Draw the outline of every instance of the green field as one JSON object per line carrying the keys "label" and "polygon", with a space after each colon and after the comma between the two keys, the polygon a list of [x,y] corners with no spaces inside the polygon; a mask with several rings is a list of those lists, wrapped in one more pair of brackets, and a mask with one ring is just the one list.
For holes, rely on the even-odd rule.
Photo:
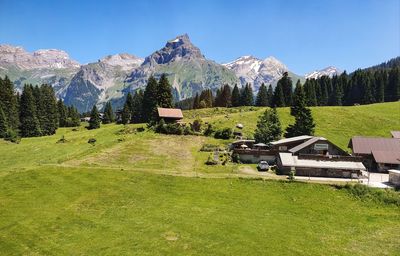
{"label": "green field", "polygon": [[[135,128],[146,125],[131,125],[125,126],[110,124],[95,130],[64,128],[58,130],[56,135],[47,137],[23,139],[19,145],[0,140],[0,255],[245,255],[398,255],[400,251],[400,210],[399,206],[355,197],[348,190],[326,185],[258,179],[243,170],[243,166],[232,164],[224,166],[207,166],[203,164],[210,153],[198,151],[204,143],[223,144],[227,142],[201,136],[169,136],[156,134],[150,131],[136,132]],[[316,116],[318,134],[331,139],[339,145],[347,144],[347,139],[339,138],[356,134],[389,136],[389,131],[400,127],[399,122],[400,103],[389,103],[343,108],[314,108],[312,113]],[[220,127],[232,126],[239,121],[245,125],[245,132],[250,134],[261,109],[250,111],[234,109],[219,109],[217,113],[209,109],[185,112],[188,121],[198,115]],[[280,109],[279,113],[285,126],[289,121],[288,109]],[[86,142],[94,137],[97,141],[94,147]],[[56,143],[64,135],[67,143]],[[237,111],[226,116],[227,111]]]}
{"label": "green field", "polygon": [[[387,103],[345,107],[312,107],[311,110],[316,123],[316,135],[325,137],[344,149],[347,150],[348,143],[351,137],[357,135],[390,137],[390,131],[400,129],[400,102]],[[183,114],[189,122],[199,116],[204,121],[215,125],[216,128],[222,128],[227,127],[234,128],[236,124],[241,123],[245,126],[243,130],[246,136],[252,137],[257,121],[259,115],[265,111],[265,108],[250,107],[240,108],[223,108],[203,109],[187,111]],[[294,122],[293,118],[290,114],[290,108],[279,108],[278,113],[284,130],[289,124]]]}

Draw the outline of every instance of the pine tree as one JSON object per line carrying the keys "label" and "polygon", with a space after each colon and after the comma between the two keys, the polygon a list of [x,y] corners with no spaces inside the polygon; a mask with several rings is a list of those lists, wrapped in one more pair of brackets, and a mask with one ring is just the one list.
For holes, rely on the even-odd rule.
{"label": "pine tree", "polygon": [[55,134],[56,130],[57,130],[59,121],[58,118],[57,102],[54,91],[52,87],[48,85],[42,85],[39,90],[40,90],[40,103],[37,103],[37,109],[40,105],[41,114],[40,112],[41,117],[40,119],[42,135],[50,135]]}
{"label": "pine tree", "polygon": [[290,77],[288,76],[288,72],[284,72],[283,76],[279,81],[278,79],[277,86],[278,84],[281,88],[283,93],[284,101],[284,106],[291,106],[292,102],[292,98],[293,90],[292,81]]}
{"label": "pine tree", "polygon": [[69,106],[67,109],[67,117],[68,115],[67,122],[67,126],[69,127],[73,127],[80,126],[80,116],[78,110],[73,106]]}
{"label": "pine tree", "polygon": [[144,92],[143,101],[143,121],[146,122],[156,121],[157,119],[157,99],[158,89],[157,91],[158,84],[156,80],[152,75],[148,80],[147,85]]}
{"label": "pine tree", "polygon": [[2,108],[0,106],[0,138],[4,138],[7,132],[8,128],[8,126],[5,114]]}
{"label": "pine tree", "polygon": [[312,79],[314,80],[307,79],[304,84],[304,92],[306,96],[306,102],[307,106],[316,106],[317,104],[317,100],[316,96],[315,87],[313,82],[316,80]]}
{"label": "pine tree", "polygon": [[298,112],[302,110],[306,105],[306,97],[304,92],[303,87],[300,82],[300,80],[298,80],[296,84],[296,87],[293,96],[293,100],[292,105],[290,109],[290,113],[292,116],[296,116]]}
{"label": "pine tree", "polygon": [[20,132],[22,137],[33,137],[41,135],[40,124],[36,114],[35,100],[33,96],[33,87],[29,85],[25,85],[21,96],[20,105]]}
{"label": "pine tree", "polygon": [[257,143],[263,143],[267,144],[275,140],[279,140],[281,136],[282,132],[280,121],[277,112],[275,108],[271,108],[273,109],[267,109],[259,118],[255,132],[254,136]]}
{"label": "pine tree", "polygon": [[89,123],[88,129],[96,129],[100,128],[100,122],[101,122],[99,113],[97,108],[96,105],[93,105],[93,107],[91,111]]}
{"label": "pine tree", "polygon": [[264,83],[262,83],[261,87],[259,89],[256,99],[256,106],[267,106],[269,105],[268,100],[268,90]]}
{"label": "pine tree", "polygon": [[323,76],[318,79],[321,90],[320,104],[319,105],[323,106],[327,106],[328,104],[329,95],[328,92],[328,85],[329,77],[327,76]]}
{"label": "pine tree", "polygon": [[103,124],[108,124],[114,122],[114,115],[112,107],[111,102],[107,102],[104,109],[104,113],[102,121]]}
{"label": "pine tree", "polygon": [[67,127],[67,118],[68,118],[67,114],[67,110],[64,104],[63,103],[62,99],[59,99],[57,103],[58,119],[59,127]]}
{"label": "pine tree", "polygon": [[241,105],[241,101],[239,88],[238,87],[236,83],[235,85],[232,92],[231,102],[233,107],[237,107]]}
{"label": "pine tree", "polygon": [[273,89],[271,83],[268,88],[267,94],[267,98],[268,106],[271,106],[269,107],[273,106]]}
{"label": "pine tree", "polygon": [[199,95],[200,94],[196,93],[193,103],[193,104],[192,108],[194,109],[198,109],[200,104]]}
{"label": "pine tree", "polygon": [[15,130],[17,129],[19,125],[18,106],[18,99],[15,94],[14,91],[14,86],[10,79],[6,75],[4,79],[0,79],[0,107],[2,108],[8,123],[9,128]]}
{"label": "pine tree", "polygon": [[143,105],[143,91],[141,90],[137,90],[139,91],[136,91],[133,97],[133,103],[131,111],[131,123],[141,123],[143,120],[142,115],[143,111],[142,107]]}
{"label": "pine tree", "polygon": [[285,101],[283,93],[282,86],[281,84],[277,84],[277,86],[275,88],[273,100],[273,106],[276,107],[284,107],[285,105]]}
{"label": "pine tree", "polygon": [[375,77],[375,93],[376,102],[381,103],[385,101],[384,95],[385,91],[386,77],[386,73],[383,71],[378,71],[374,73]]}
{"label": "pine tree", "polygon": [[232,95],[231,90],[229,85],[224,85],[223,87],[217,90],[217,93],[215,99],[215,104],[213,104],[217,107],[230,107],[231,105]]}
{"label": "pine tree", "polygon": [[158,83],[157,96],[157,104],[159,107],[166,108],[171,108],[173,107],[173,103],[172,88],[167,78],[166,74],[162,74]]}
{"label": "pine tree", "polygon": [[400,67],[395,67],[390,70],[388,75],[387,92],[386,96],[384,97],[388,100],[386,101],[398,101],[400,98]]}
{"label": "pine tree", "polygon": [[254,97],[251,85],[250,84],[246,84],[246,85],[243,89],[241,95],[241,105],[244,106],[252,106],[254,103]]}

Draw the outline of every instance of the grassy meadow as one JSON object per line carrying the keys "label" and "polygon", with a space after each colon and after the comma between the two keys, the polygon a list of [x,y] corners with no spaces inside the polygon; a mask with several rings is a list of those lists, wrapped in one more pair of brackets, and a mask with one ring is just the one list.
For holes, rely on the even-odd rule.
{"label": "grassy meadow", "polygon": [[[228,142],[201,136],[171,136],[156,134],[150,131],[138,132],[134,129],[146,125],[121,125],[109,124],[96,130],[61,128],[53,136],[23,139],[19,145],[0,140],[0,255],[285,255],[399,255],[400,206],[356,198],[346,190],[327,185],[257,179],[243,171],[243,166],[233,164],[214,166],[203,165],[210,153],[198,151],[204,143],[224,145]],[[313,108],[318,134],[328,138],[344,148],[352,135],[389,136],[389,131],[400,128],[400,102],[366,106]],[[185,118],[189,121],[199,116],[218,127],[232,127],[239,121],[245,125],[244,132],[251,135],[258,115],[264,110],[255,108],[237,109],[206,109],[184,112]],[[284,127],[291,122],[287,109],[278,109]],[[87,143],[90,138],[96,138],[95,146]],[[67,143],[57,143],[63,135]]]}

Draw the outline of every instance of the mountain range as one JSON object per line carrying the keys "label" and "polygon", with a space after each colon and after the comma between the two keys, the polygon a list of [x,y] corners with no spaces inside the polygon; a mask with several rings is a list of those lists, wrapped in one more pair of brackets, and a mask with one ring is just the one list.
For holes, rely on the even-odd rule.
{"label": "mountain range", "polygon": [[275,85],[282,76],[287,71],[294,81],[300,79],[303,83],[306,78],[316,78],[323,75],[341,74],[337,68],[330,67],[301,76],[293,73],[281,62],[272,56],[263,60],[252,56],[243,56],[229,63],[220,64],[206,58],[198,47],[192,44],[188,35],[184,34],[168,41],[162,49],[156,51],[144,59],[131,54],[123,53],[104,57],[95,62],[87,64],[81,64],[71,58],[65,51],[54,49],[40,50],[30,53],[19,47],[8,45],[0,45],[0,77],[7,75],[14,83],[18,91],[25,83],[40,84],[46,83],[52,85],[58,97],[63,99],[67,104],[76,106],[80,112],[88,112],[95,103],[101,108],[107,101],[111,101],[115,107],[120,107],[123,103],[126,94],[145,87],[148,79],[152,75],[158,78],[165,72],[173,88],[173,95],[176,100],[188,98],[205,89],[211,89],[215,91],[222,85],[227,84],[232,85],[237,84],[241,87],[247,83],[251,83],[256,92],[262,83]]}

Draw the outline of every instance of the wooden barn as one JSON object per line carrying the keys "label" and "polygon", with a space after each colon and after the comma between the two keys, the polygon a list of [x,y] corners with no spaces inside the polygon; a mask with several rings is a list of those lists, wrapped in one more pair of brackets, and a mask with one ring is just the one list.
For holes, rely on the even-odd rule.
{"label": "wooden barn", "polygon": [[157,108],[158,116],[160,120],[162,119],[167,123],[181,123],[183,118],[183,114],[181,110],[182,109],[164,108]]}

